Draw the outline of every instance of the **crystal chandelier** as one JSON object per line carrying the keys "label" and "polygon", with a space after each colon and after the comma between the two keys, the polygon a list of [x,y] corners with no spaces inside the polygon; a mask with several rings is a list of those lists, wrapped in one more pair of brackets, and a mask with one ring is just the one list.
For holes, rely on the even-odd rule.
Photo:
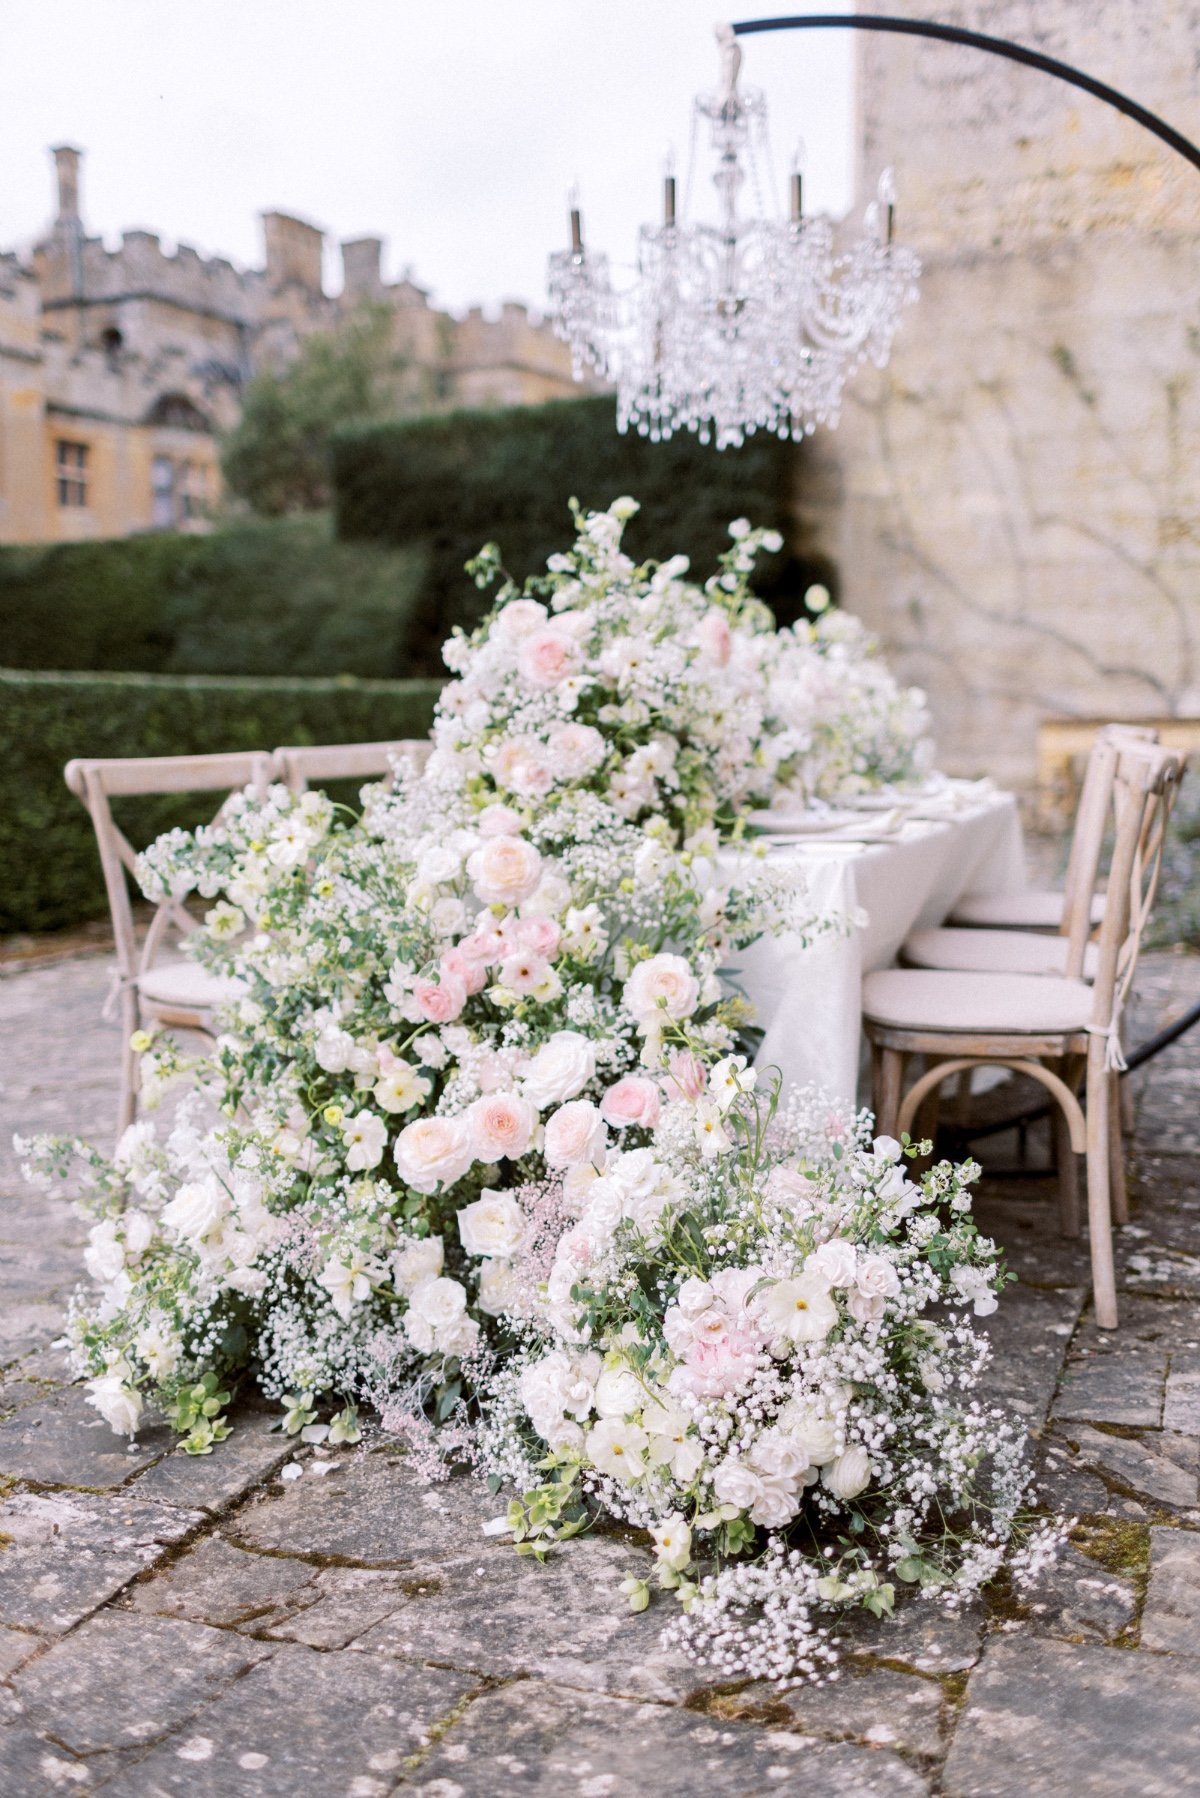
{"label": "crystal chandelier", "polygon": [[[721,450],[762,429],[796,441],[823,423],[836,426],[845,384],[867,357],[885,366],[903,307],[916,299],[920,263],[914,252],[894,243],[895,193],[890,169],[880,180],[877,200],[867,208],[863,233],[844,253],[835,247],[833,223],[826,217],[804,217],[800,169],[791,174],[789,219],[766,216],[760,170],[767,161],[767,111],[761,91],[739,87],[741,49],[729,26],[720,26],[721,87],[695,98],[688,188],[697,163],[697,139],[706,133],[715,161],[716,223],[692,222],[676,213],[676,180],[670,167],[665,178],[663,223],[639,228],[636,280],[626,292],[614,288],[607,257],[585,249],[579,206],[571,199],[571,248],[549,257],[549,295],[555,329],[570,347],[576,380],[587,366],[617,387],[617,424],[658,442],[684,427]],[[738,206],[749,175],[754,213],[744,217]]]}

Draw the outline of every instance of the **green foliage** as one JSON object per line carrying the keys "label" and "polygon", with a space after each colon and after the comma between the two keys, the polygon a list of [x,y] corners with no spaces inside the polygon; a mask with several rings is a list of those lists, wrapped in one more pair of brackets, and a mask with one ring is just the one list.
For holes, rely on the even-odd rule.
{"label": "green foliage", "polygon": [[[62,782],[62,768],[71,758],[200,753],[306,744],[426,736],[438,687],[432,682],[180,678],[0,671],[0,863],[6,871],[0,894],[0,932],[55,929],[105,915],[106,901],[94,835],[87,813]],[[172,826],[194,827],[216,809],[212,795],[180,795],[120,801],[113,808],[118,823],[138,848]]]}
{"label": "green foliage", "polygon": [[0,549],[0,663],[3,667],[177,674],[402,677],[410,673],[407,646],[423,576],[423,551],[335,542],[326,517],[249,522],[203,536],[163,533],[112,541]]}
{"label": "green foliage", "polygon": [[392,314],[386,306],[366,303],[337,333],[317,333],[307,338],[295,362],[279,373],[263,371],[252,380],[244,393],[241,419],[221,445],[222,472],[231,491],[248,502],[257,514],[270,517],[322,508],[329,500],[329,446],[331,434],[338,426],[387,416],[395,411],[394,384],[406,363],[391,348]]}
{"label": "green foliage", "polygon": [[[568,497],[576,496],[586,509],[602,509],[623,493],[637,498],[642,509],[627,528],[624,544],[635,558],[687,553],[697,578],[713,572],[717,555],[729,546],[726,526],[738,515],[789,534],[797,450],[773,438],[758,435],[740,450],[715,451],[685,432],[660,445],[615,431],[613,399],[600,397],[491,412],[461,412],[339,431],[332,443],[337,532],[341,539],[426,547],[427,559],[414,629],[413,671],[433,672],[440,667],[439,646],[454,625],[472,627],[489,603],[463,578],[463,566],[489,539],[499,543],[506,569],[518,580],[543,569],[548,555],[563,548],[569,534]],[[782,555],[762,560],[757,588],[786,622],[795,617],[807,579],[830,579],[824,563],[819,570],[786,548]]]}

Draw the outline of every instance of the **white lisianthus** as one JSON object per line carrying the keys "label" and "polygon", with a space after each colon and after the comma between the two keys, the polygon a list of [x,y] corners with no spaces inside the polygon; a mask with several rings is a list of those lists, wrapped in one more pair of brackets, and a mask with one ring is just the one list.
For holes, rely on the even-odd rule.
{"label": "white lisianthus", "polygon": [[595,1407],[600,1418],[622,1417],[640,1410],[645,1395],[637,1376],[627,1367],[605,1368],[596,1382]]}
{"label": "white lisianthus", "polygon": [[328,1023],[322,1029],[317,1039],[313,1053],[318,1065],[326,1072],[333,1074],[343,1073],[350,1067],[355,1048],[354,1038],[345,1030],[335,1023]]}
{"label": "white lisianthus", "polygon": [[198,1243],[218,1228],[233,1206],[230,1194],[215,1176],[211,1175],[204,1179],[181,1185],[174,1198],[163,1208],[161,1222],[185,1242]]}
{"label": "white lisianthus", "polygon": [[733,1505],[740,1511],[749,1511],[763,1495],[764,1483],[760,1474],[736,1456],[731,1456],[722,1461],[714,1472],[712,1482],[714,1493],[719,1503]]}
{"label": "white lisianthus", "polygon": [[478,1325],[467,1316],[467,1293],[459,1282],[443,1275],[420,1282],[411,1292],[408,1311],[404,1315],[403,1327],[413,1346],[423,1353],[462,1354],[478,1339]]}
{"label": "white lisianthus", "polygon": [[93,1226],[89,1233],[88,1245],[84,1252],[84,1263],[89,1276],[99,1284],[104,1285],[114,1280],[125,1269],[125,1247],[118,1238],[115,1220],[107,1219]]}
{"label": "white lisianthus", "polygon": [[462,1245],[469,1255],[510,1258],[519,1251],[526,1232],[526,1222],[516,1198],[510,1193],[485,1188],[480,1199],[458,1211],[457,1222]]}
{"label": "white lisianthus", "polygon": [[383,1119],[368,1110],[362,1110],[345,1119],[341,1127],[343,1143],[346,1150],[346,1168],[352,1172],[368,1171],[381,1163],[387,1142],[387,1126]]}

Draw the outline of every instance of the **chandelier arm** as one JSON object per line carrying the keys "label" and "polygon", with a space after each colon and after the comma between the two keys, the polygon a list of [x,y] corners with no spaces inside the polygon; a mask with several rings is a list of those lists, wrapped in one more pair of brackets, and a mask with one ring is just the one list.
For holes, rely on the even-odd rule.
{"label": "chandelier arm", "polygon": [[1093,95],[1141,125],[1200,172],[1200,148],[1167,122],[1119,90],[1066,63],[1009,40],[934,21],[913,20],[882,15],[844,14],[784,16],[733,23],[732,30],[736,37],[783,30],[847,29],[915,36],[962,45],[1037,69]]}

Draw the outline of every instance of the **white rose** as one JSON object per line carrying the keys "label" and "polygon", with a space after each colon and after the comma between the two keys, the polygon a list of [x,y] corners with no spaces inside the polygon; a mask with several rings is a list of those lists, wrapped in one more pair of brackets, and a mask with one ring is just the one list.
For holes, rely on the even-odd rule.
{"label": "white rose", "polygon": [[105,1285],[116,1278],[125,1268],[125,1248],[117,1238],[115,1221],[105,1220],[93,1226],[89,1233],[88,1246],[84,1253],[84,1264],[89,1275],[97,1284]]}
{"label": "white rose", "polygon": [[763,1496],[764,1484],[759,1474],[739,1459],[730,1457],[720,1464],[713,1477],[713,1491],[719,1503],[735,1505],[739,1510],[749,1510]]}
{"label": "white rose", "polygon": [[144,1253],[153,1239],[155,1226],[153,1218],[146,1212],[139,1210],[131,1210],[121,1219],[126,1252],[130,1257],[135,1258]]}
{"label": "white rose", "polygon": [[873,1471],[866,1449],[853,1444],[822,1469],[821,1481],[838,1499],[849,1500],[858,1495],[869,1484]]}
{"label": "white rose", "polygon": [[460,1238],[467,1253],[473,1255],[510,1257],[518,1251],[524,1238],[526,1223],[518,1203],[511,1193],[484,1189],[480,1199],[460,1210],[457,1215]]}
{"label": "white rose", "polygon": [[857,1251],[853,1243],[843,1238],[833,1238],[820,1246],[808,1259],[805,1267],[815,1270],[829,1286],[847,1287],[855,1283],[856,1273]]}
{"label": "white rose", "polygon": [[334,1074],[342,1073],[348,1068],[355,1049],[354,1038],[337,1025],[329,1024],[321,1031],[314,1046],[314,1056],[318,1064],[324,1071]]}
{"label": "white rose", "polygon": [[435,1116],[416,1120],[399,1133],[394,1146],[394,1158],[402,1180],[417,1192],[432,1193],[439,1184],[450,1186],[463,1176],[472,1164],[474,1153],[470,1127],[464,1118]]}
{"label": "white rose", "polygon": [[89,1382],[87,1402],[98,1410],[113,1431],[131,1438],[136,1434],[143,1408],[143,1400],[140,1392],[127,1383],[125,1371],[115,1370]]}
{"label": "white rose", "polygon": [[187,1183],[180,1187],[174,1198],[165,1206],[161,1215],[162,1223],[184,1241],[199,1242],[218,1226],[231,1209],[231,1197],[213,1175],[201,1181]]}
{"label": "white rose", "polygon": [[414,1347],[421,1353],[443,1350],[446,1340],[455,1341],[466,1316],[467,1294],[460,1283],[444,1275],[421,1281],[411,1292],[408,1310],[403,1321],[403,1327]]}
{"label": "white rose", "polygon": [[589,1162],[594,1164],[604,1155],[605,1125],[598,1108],[589,1101],[575,1100],[564,1105],[552,1114],[545,1126],[544,1153],[547,1164],[555,1168],[569,1167]]}
{"label": "white rose", "polygon": [[637,964],[625,986],[623,996],[626,1007],[639,1022],[650,1021],[663,1014],[676,1022],[692,1015],[699,998],[699,984],[688,963],[683,957],[672,954],[661,954]]}
{"label": "white rose", "polygon": [[487,840],[469,859],[468,869],[477,897],[485,904],[516,905],[532,896],[538,888],[542,872],[540,853],[532,844],[519,837],[499,836]]}
{"label": "white rose", "polygon": [[750,1520],[759,1526],[772,1529],[782,1528],[798,1514],[800,1504],[793,1481],[782,1476],[771,1474],[763,1478],[761,1491],[750,1509]]}
{"label": "white rose", "polygon": [[595,1052],[592,1042],[579,1031],[564,1030],[553,1033],[540,1047],[523,1074],[521,1083],[524,1096],[540,1109],[574,1099],[595,1075]]}
{"label": "white rose", "polygon": [[488,1316],[495,1317],[515,1311],[519,1302],[519,1287],[511,1262],[502,1258],[483,1260],[480,1267],[477,1302],[478,1309]]}
{"label": "white rose", "polygon": [[444,1261],[443,1241],[439,1235],[432,1235],[425,1238],[410,1238],[402,1240],[390,1257],[394,1284],[398,1292],[408,1295],[422,1281],[435,1277],[442,1272]]}
{"label": "white rose", "polygon": [[896,1295],[900,1286],[898,1274],[892,1261],[881,1254],[865,1255],[858,1266],[856,1284],[859,1292],[867,1297],[885,1299]]}

